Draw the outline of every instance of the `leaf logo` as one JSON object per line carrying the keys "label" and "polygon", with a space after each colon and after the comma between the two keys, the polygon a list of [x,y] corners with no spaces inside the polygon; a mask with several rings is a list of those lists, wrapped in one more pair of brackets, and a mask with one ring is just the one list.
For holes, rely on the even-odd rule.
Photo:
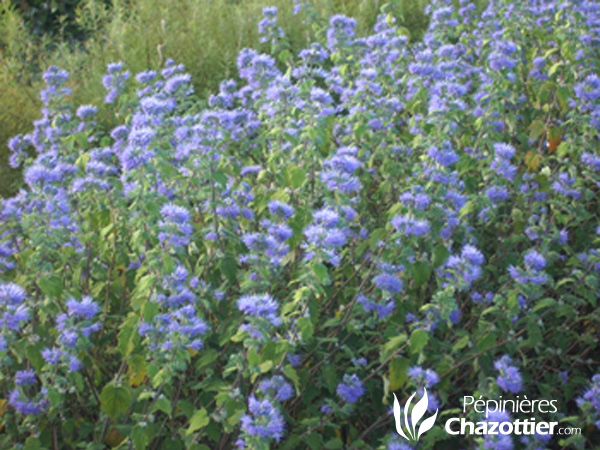
{"label": "leaf logo", "polygon": [[427,411],[428,403],[428,398],[426,389],[424,389],[424,394],[420,401],[415,404],[410,415],[410,424],[409,421],[409,413],[411,402],[416,394],[415,392],[408,400],[404,410],[404,421],[406,433],[402,426],[402,414],[400,405],[394,393],[394,402],[393,411],[398,434],[408,441],[418,441],[421,435],[432,428],[437,417],[438,412],[437,408],[434,415],[424,420],[420,425],[417,432],[416,427]]}

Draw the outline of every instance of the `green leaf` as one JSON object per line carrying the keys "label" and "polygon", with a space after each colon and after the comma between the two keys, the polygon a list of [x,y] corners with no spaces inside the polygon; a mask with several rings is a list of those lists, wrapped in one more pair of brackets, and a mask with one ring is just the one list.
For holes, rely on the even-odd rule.
{"label": "green leaf", "polygon": [[530,125],[529,127],[530,131],[529,137],[533,140],[539,138],[543,133],[545,129],[545,126],[543,121],[539,120],[534,120]]}
{"label": "green leaf", "polygon": [[414,271],[415,287],[420,287],[426,284],[429,279],[431,275],[431,268],[428,263],[420,261],[416,261],[414,265]]}
{"label": "green leaf", "polygon": [[316,263],[314,264],[313,265],[313,271],[316,277],[319,284],[324,285],[329,285],[331,282],[328,274],[327,267],[321,263]]}
{"label": "green leaf", "polygon": [[213,172],[211,176],[212,180],[213,180],[218,183],[224,187],[227,185],[227,177],[224,172],[220,171],[216,170],[218,171]]}
{"label": "green leaf", "polygon": [[528,335],[528,342],[531,347],[535,347],[539,343],[541,342],[543,338],[542,333],[538,324],[536,320],[529,320],[527,329]]}
{"label": "green leaf", "polygon": [[332,439],[331,439],[325,443],[324,447],[329,450],[339,450],[343,448],[343,443],[340,439],[334,438]]}
{"label": "green leaf", "polygon": [[477,347],[481,353],[488,349],[492,347],[495,343],[497,339],[497,335],[493,332],[489,332],[481,338],[477,344]]}
{"label": "green leaf", "polygon": [[43,446],[42,448],[41,442],[37,439],[33,437],[29,437],[25,442],[23,449],[26,450],[42,450]]}
{"label": "green leaf", "polygon": [[122,413],[124,413],[128,410],[131,399],[130,390],[123,386],[116,386],[112,384],[108,384],[103,389],[100,396],[101,406],[102,411],[108,414],[109,417],[114,420]]}
{"label": "green leaf", "polygon": [[202,408],[201,410],[198,410],[194,413],[189,422],[189,425],[186,431],[186,435],[188,436],[200,429],[208,425],[210,421],[206,409]]}
{"label": "green leaf", "polygon": [[283,372],[289,380],[293,383],[297,393],[299,392],[299,387],[300,381],[297,373],[295,369],[289,364],[288,364],[283,368]]}
{"label": "green leaf", "polygon": [[237,269],[238,269],[237,262],[236,258],[229,256],[225,256],[227,257],[222,258],[220,262],[220,269],[221,273],[225,276],[230,283],[234,283],[236,281]]}
{"label": "green leaf", "polygon": [[551,76],[565,63],[562,61],[558,61],[560,62],[555,63],[550,69],[548,73],[549,76]]}
{"label": "green leaf", "polygon": [[323,442],[321,437],[320,434],[316,433],[309,433],[305,438],[305,440],[308,446],[313,450],[321,450],[323,447]]}
{"label": "green leaf", "polygon": [[123,356],[126,357],[130,355],[135,347],[137,340],[139,340],[139,334],[137,331],[137,327],[138,317],[134,313],[130,313],[121,326],[117,339],[118,341],[117,347]]}
{"label": "green leaf", "polygon": [[136,285],[132,293],[131,298],[132,298],[131,303],[133,309],[136,310],[140,309],[141,307],[147,299],[156,280],[153,275],[146,275],[139,280]]}
{"label": "green leaf", "polygon": [[219,357],[219,352],[218,352],[214,349],[207,349],[202,351],[202,355],[201,356],[196,364],[196,369],[198,370],[211,364]]}
{"label": "green leaf", "polygon": [[26,349],[26,354],[28,359],[31,363],[34,368],[39,371],[45,365],[45,361],[41,354],[40,348],[44,345],[38,342],[37,345],[29,345]]}
{"label": "green leaf", "polygon": [[294,165],[287,168],[288,182],[293,189],[297,189],[302,186],[306,179],[306,175],[304,170]]}
{"label": "green leaf", "polygon": [[314,327],[311,320],[310,319],[305,317],[301,317],[298,321],[298,325],[300,329],[302,337],[302,339],[306,341],[310,341],[312,338],[314,330]]}
{"label": "green leaf", "polygon": [[147,428],[143,428],[139,425],[135,425],[132,430],[130,435],[134,445],[135,450],[145,450],[149,443],[150,443],[150,439],[147,434]]}
{"label": "green leaf", "polygon": [[381,361],[384,361],[391,354],[400,347],[403,343],[407,341],[408,338],[406,334],[402,333],[389,339],[386,343],[382,348]]}
{"label": "green leaf", "polygon": [[63,284],[61,278],[54,276],[43,278],[39,279],[37,283],[41,291],[46,295],[50,297],[58,297],[62,292],[63,288]]}
{"label": "green leaf", "polygon": [[460,350],[467,346],[468,343],[470,339],[470,335],[465,335],[457,340],[453,346],[452,348],[452,352]]}
{"label": "green leaf", "polygon": [[273,361],[269,360],[266,361],[262,363],[258,366],[261,373],[266,373],[270,370],[271,370],[274,365]]}
{"label": "green leaf", "polygon": [[427,344],[429,340],[429,336],[426,331],[421,329],[417,329],[412,332],[410,339],[410,347],[411,353],[417,353],[421,351]]}
{"label": "green leaf", "polygon": [[329,392],[333,394],[336,389],[338,381],[338,374],[336,370],[333,365],[327,365],[323,368],[322,373],[323,377],[327,385]]}
{"label": "green leaf", "polygon": [[433,265],[434,267],[438,267],[444,264],[450,255],[450,251],[443,245],[439,245],[434,248],[433,253]]}
{"label": "green leaf", "polygon": [[293,58],[293,54],[288,49],[284,49],[279,53],[278,58],[281,62],[285,64],[290,58]]}
{"label": "green leaf", "polygon": [[544,308],[553,306],[557,303],[555,299],[547,297],[548,298],[544,298],[536,303],[532,310],[534,312]]}
{"label": "green leaf", "polygon": [[407,372],[410,365],[410,360],[406,358],[395,358],[390,362],[389,369],[390,390],[395,391],[401,388],[405,384],[408,379],[408,375]]}
{"label": "green leaf", "polygon": [[171,402],[167,397],[163,396],[161,396],[155,403],[152,409],[152,413],[159,410],[164,412],[168,415],[170,416],[172,412],[172,407]]}
{"label": "green leaf", "polygon": [[562,158],[566,156],[570,153],[570,146],[565,140],[558,145],[556,152],[558,156],[558,157]]}

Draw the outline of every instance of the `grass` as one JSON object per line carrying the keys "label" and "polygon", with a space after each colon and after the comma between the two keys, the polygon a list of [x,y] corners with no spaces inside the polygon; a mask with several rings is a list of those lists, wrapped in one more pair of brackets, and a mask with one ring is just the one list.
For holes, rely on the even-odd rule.
{"label": "grass", "polygon": [[[266,46],[258,41],[257,24],[264,6],[279,6],[279,25],[285,30],[292,52],[296,53],[314,38],[315,31],[292,13],[293,2],[289,0],[115,0],[109,9],[102,0],[89,0],[80,7],[77,16],[77,23],[89,37],[86,41],[75,46],[71,43],[35,38],[28,34],[17,12],[7,6],[8,2],[4,0],[0,6],[0,196],[13,195],[20,185],[20,173],[9,168],[7,163],[8,153],[6,143],[11,136],[29,131],[31,122],[39,117],[41,104],[38,95],[41,84],[41,72],[52,63],[70,71],[70,84],[74,91],[72,101],[76,105],[91,103],[101,105],[105,92],[100,80],[108,62],[124,61],[132,73],[161,67],[167,57],[184,64],[191,74],[198,94],[203,97],[216,90],[222,80],[236,77],[235,61],[240,48],[251,47],[269,51]],[[341,13],[358,18],[360,35],[371,29],[385,0],[311,0],[324,20],[334,13]],[[425,0],[395,0],[393,10],[401,22],[416,39],[424,32],[427,22],[424,12]],[[101,110],[99,118],[101,125],[107,129],[112,125],[111,118]]]}

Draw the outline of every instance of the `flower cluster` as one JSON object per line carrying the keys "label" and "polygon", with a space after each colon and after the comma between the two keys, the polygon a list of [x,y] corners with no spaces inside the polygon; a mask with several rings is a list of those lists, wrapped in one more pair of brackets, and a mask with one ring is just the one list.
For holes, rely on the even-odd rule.
{"label": "flower cluster", "polygon": [[281,413],[272,403],[269,399],[258,400],[255,396],[251,396],[248,402],[249,414],[245,414],[241,419],[242,437],[236,443],[239,449],[251,448],[257,437],[262,442],[263,440],[279,442],[283,436],[285,429],[285,422]]}
{"label": "flower cluster", "polygon": [[24,370],[16,372],[14,383],[17,386],[9,393],[9,403],[19,414],[28,415],[37,415],[46,411],[49,407],[48,392],[46,388],[36,389],[38,382],[36,374],[33,370]]}
{"label": "flower cluster", "polygon": [[100,322],[95,321],[95,317],[99,312],[100,308],[90,296],[84,296],[80,302],[72,298],[66,300],[67,313],[62,313],[57,316],[56,321],[59,334],[57,340],[58,345],[53,347],[44,349],[42,353],[43,358],[51,367],[62,363],[67,364],[69,372],[74,372],[80,370],[83,366],[78,356],[79,352],[87,350],[91,347],[90,338],[93,333],[98,331],[101,326]]}
{"label": "flower cluster", "polygon": [[590,387],[586,389],[582,396],[577,399],[577,403],[582,409],[588,404],[591,417],[595,420],[595,426],[600,429],[600,374],[595,374],[591,379]]}
{"label": "flower cluster", "polygon": [[[565,405],[564,421],[599,422],[597,374],[575,406],[564,397],[578,380],[589,378],[597,345],[600,248],[597,194],[600,182],[597,142],[600,128],[599,35],[600,11],[591,0],[516,2],[496,0],[480,11],[470,1],[429,0],[429,23],[422,38],[407,37],[389,2],[371,30],[360,34],[356,19],[340,15],[325,19],[305,0],[294,5],[313,29],[316,42],[287,38],[277,24],[277,8],[265,8],[258,29],[268,55],[246,47],[237,56],[237,80],[224,80],[206,102],[193,96],[193,78],[174,60],[131,77],[124,62],[107,65],[105,109],[119,124],[105,131],[96,105],[69,105],[69,74],[54,66],[44,72],[43,111],[30,133],[12,138],[10,165],[23,168],[24,189],[0,203],[0,390],[19,414],[0,414],[0,428],[11,433],[8,445],[18,446],[31,437],[32,415],[40,415],[40,446],[52,447],[51,434],[63,442],[110,441],[123,429],[136,447],[216,447],[236,440],[240,448],[265,449],[277,442],[286,447],[343,448],[342,436],[358,437],[363,448],[408,449],[406,445],[357,427],[387,420],[390,391],[404,387],[428,393],[431,412],[459,393],[524,392],[533,381],[558,389],[555,396]],[[465,447],[539,449],[544,439],[466,436]],[[387,400],[361,407],[382,376]],[[424,446],[435,446],[440,433],[422,436]],[[527,367],[516,364],[515,352],[527,357]],[[490,348],[504,355],[494,362]]]}
{"label": "flower cluster", "polygon": [[[412,382],[417,388],[417,393],[421,398],[424,394],[424,389],[429,388],[429,389],[436,385],[440,380],[440,378],[436,372],[431,369],[424,369],[418,366],[410,367],[407,373]],[[433,412],[439,408],[440,402],[435,393],[430,391],[427,395],[428,399],[428,404],[427,409],[429,412]]]}
{"label": "flower cluster", "polygon": [[518,393],[523,390],[523,380],[518,368],[513,365],[513,361],[508,355],[504,355],[494,363],[494,368],[500,373],[496,379],[498,385],[504,392]]}
{"label": "flower cluster", "polygon": [[508,271],[509,269],[510,276],[518,282],[524,284],[530,283],[536,285],[541,285],[549,281],[549,277],[543,270],[546,266],[547,263],[543,255],[541,255],[537,250],[533,249],[524,255],[525,268],[523,269],[516,268],[515,266],[509,266]]}
{"label": "flower cluster", "polygon": [[250,333],[251,336],[258,339],[268,336],[271,328],[279,326],[282,322],[278,312],[278,303],[268,294],[260,295],[248,295],[240,297],[237,302],[237,306],[240,311],[244,313],[247,318],[241,329]]}
{"label": "flower cluster", "polygon": [[365,391],[363,384],[356,374],[351,375],[345,374],[343,378],[343,382],[338,384],[336,390],[337,394],[347,403],[355,403],[364,395]]}

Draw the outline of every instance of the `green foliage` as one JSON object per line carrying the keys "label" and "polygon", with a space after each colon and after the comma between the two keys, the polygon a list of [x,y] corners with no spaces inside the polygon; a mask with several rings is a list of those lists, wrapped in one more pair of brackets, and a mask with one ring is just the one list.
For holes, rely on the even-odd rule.
{"label": "green foliage", "polygon": [[[257,26],[263,5],[280,7],[279,20],[289,40],[292,55],[315,38],[315,30],[292,14],[292,0],[132,0],[107,2],[103,0],[72,0],[66,3],[39,0],[32,8],[20,7],[26,2],[18,2],[12,8],[5,2],[0,3],[0,132],[0,195],[6,197],[15,193],[21,183],[19,170],[9,169],[6,143],[10,137],[26,131],[39,116],[40,101],[37,93],[42,85],[40,75],[43,68],[53,64],[70,71],[74,91],[73,102],[77,104],[100,103],[105,95],[101,81],[107,62],[126,61],[133,72],[160,68],[166,59],[171,58],[185,65],[192,76],[196,92],[203,98],[216,90],[220,81],[237,76],[235,64],[239,50],[246,47],[259,48]],[[359,18],[359,33],[363,34],[373,26],[380,0],[317,0],[312,3],[324,19],[336,12]],[[413,36],[420,36],[428,22],[423,12],[425,0],[395,2],[393,11]],[[99,117],[101,127],[107,130],[119,120],[103,108]],[[46,31],[50,29],[56,31],[53,36]],[[66,28],[59,25],[64,22],[70,25]],[[27,16],[24,24],[21,13]],[[47,17],[42,11],[51,11]]]}

